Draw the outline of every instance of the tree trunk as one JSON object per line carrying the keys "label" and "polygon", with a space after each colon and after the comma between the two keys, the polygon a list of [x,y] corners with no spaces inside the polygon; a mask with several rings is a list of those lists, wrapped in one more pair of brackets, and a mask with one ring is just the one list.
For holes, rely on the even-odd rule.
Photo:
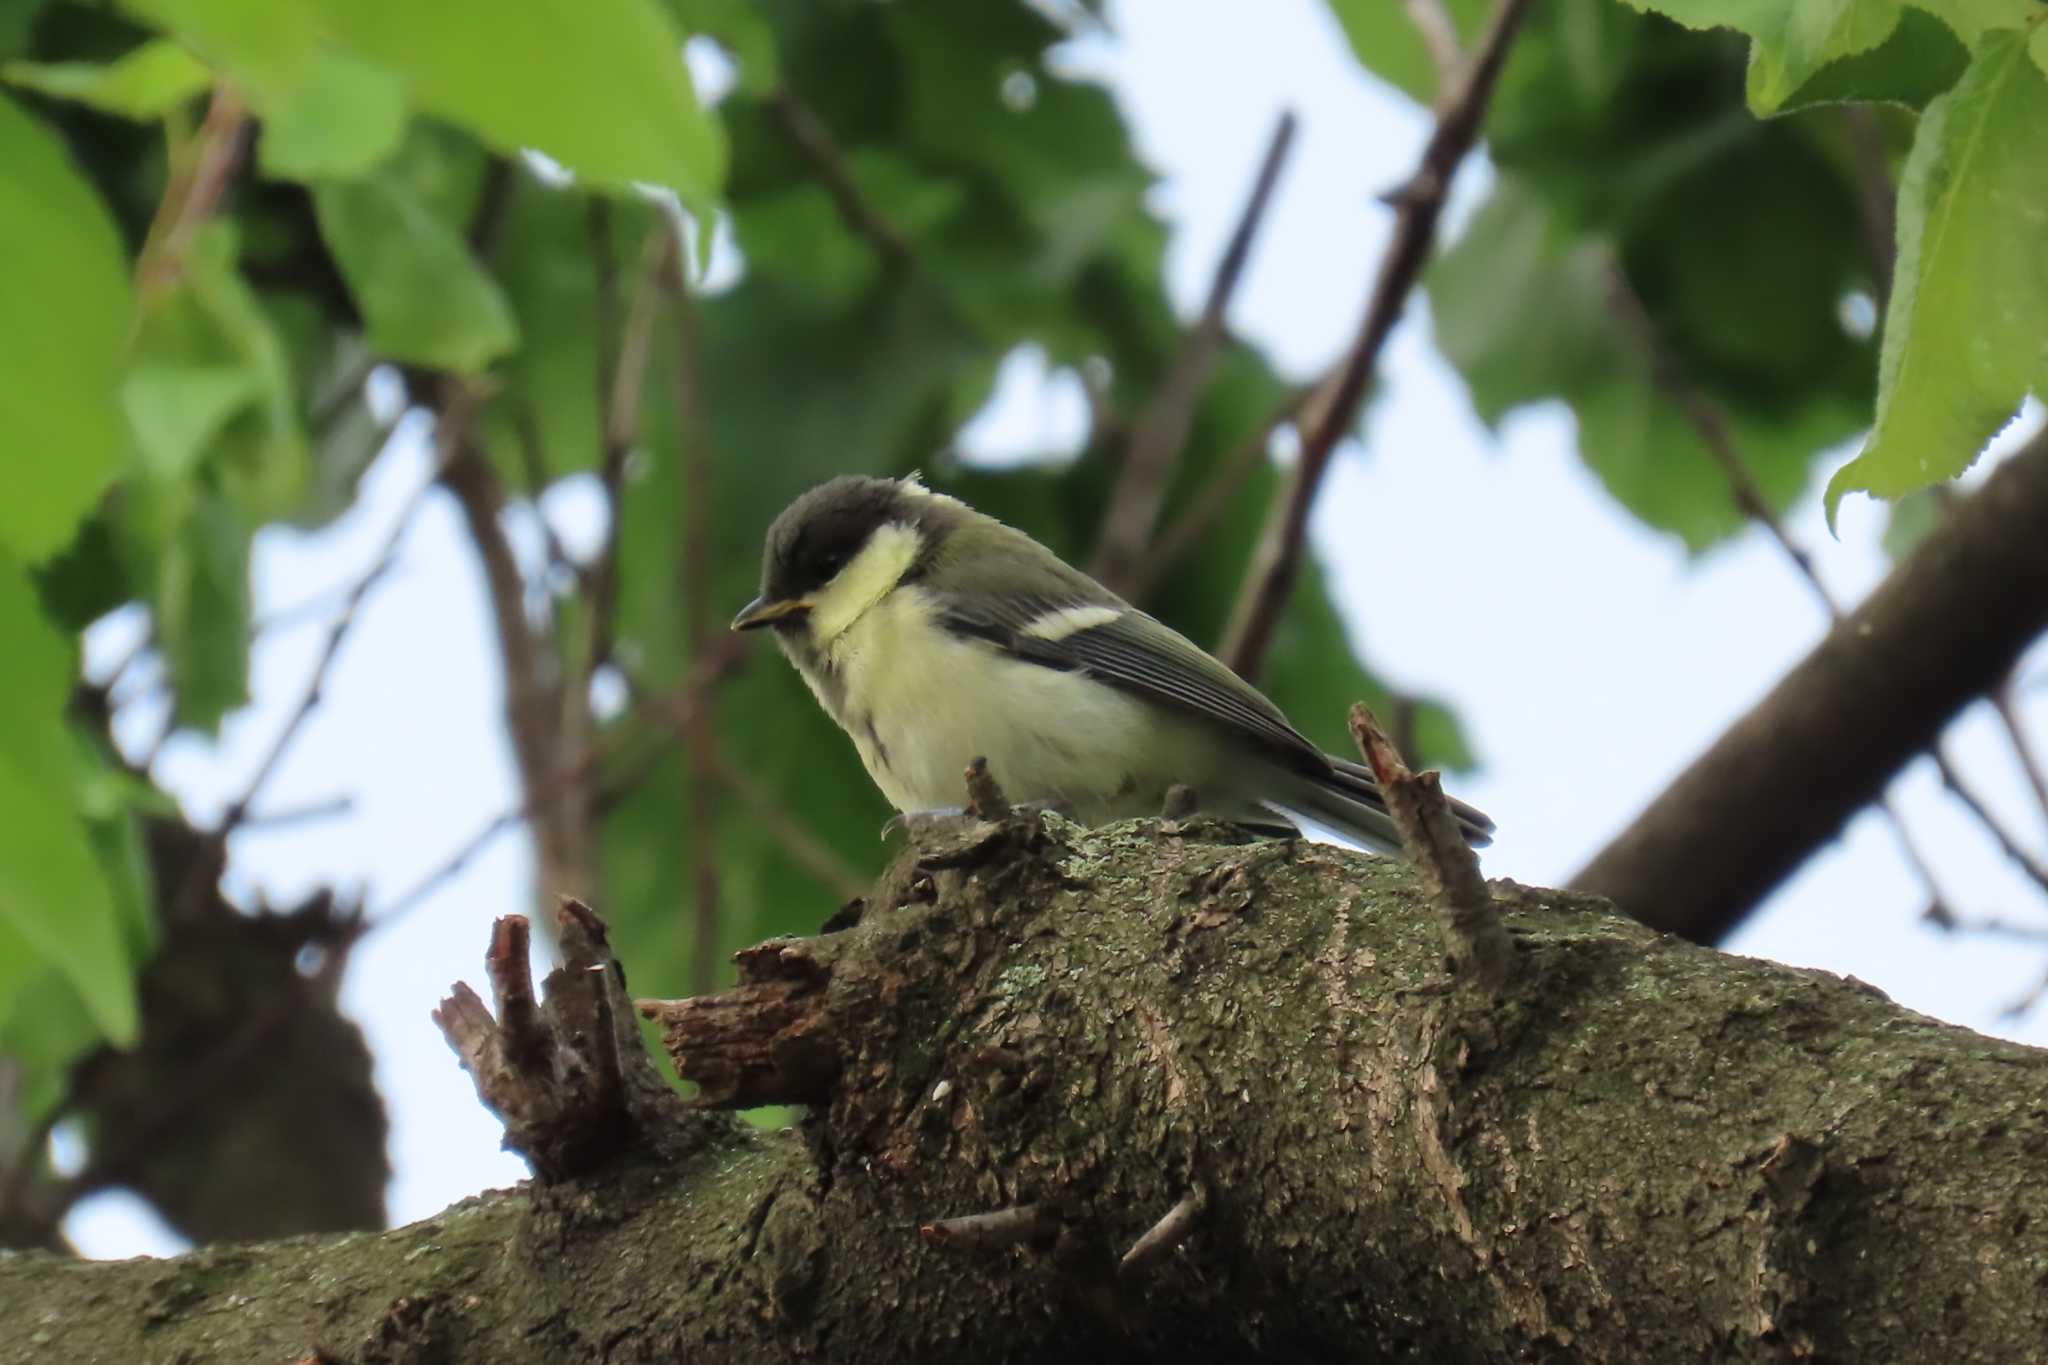
{"label": "tree trunk", "polygon": [[[1049,815],[931,830],[886,873],[854,927],[752,951],[748,983],[719,1000],[727,1051],[681,1064],[725,1076],[735,1100],[784,1091],[821,1097],[799,1132],[761,1133],[712,1114],[685,1115],[662,1156],[626,1153],[578,1176],[466,1200],[434,1220],[385,1233],[205,1249],[174,1261],[80,1264],[37,1252],[0,1259],[0,1361],[461,1361],[1222,1359],[1744,1361],[1756,1360],[2015,1361],[2039,1357],[2048,1326],[2048,1055],[1907,1013],[1858,982],[1731,957],[1653,934],[1593,899],[1497,884],[1521,964],[1504,998],[1446,984],[1437,920],[1403,863],[1294,842],[1241,843],[1207,822],[1083,830]],[[755,1066],[732,1026],[771,995]],[[671,1035],[688,1045],[704,1008],[667,1009]],[[1174,1220],[1120,1271],[1118,1258],[1173,1209]],[[998,1220],[941,1221],[1026,1207]]]}

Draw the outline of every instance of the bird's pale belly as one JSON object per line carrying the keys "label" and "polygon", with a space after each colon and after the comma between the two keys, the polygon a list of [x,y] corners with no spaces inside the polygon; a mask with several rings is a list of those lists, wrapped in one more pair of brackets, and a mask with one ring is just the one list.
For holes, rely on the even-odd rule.
{"label": "bird's pale belly", "polygon": [[963,771],[972,759],[985,757],[996,780],[1013,800],[1053,802],[1089,823],[1159,811],[1167,787],[1181,781],[1200,788],[1207,774],[1186,769],[1213,746],[1199,742],[1196,725],[1076,673],[1009,659],[985,644],[945,634],[910,619],[922,604],[900,591],[868,613],[838,640],[832,652],[841,684],[838,720],[853,739],[870,776],[897,810],[918,811],[960,806],[965,798]]}

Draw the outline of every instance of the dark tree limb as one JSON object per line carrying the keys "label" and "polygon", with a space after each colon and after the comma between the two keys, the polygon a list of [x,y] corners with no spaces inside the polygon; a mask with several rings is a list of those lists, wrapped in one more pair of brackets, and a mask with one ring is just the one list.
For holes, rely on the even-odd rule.
{"label": "dark tree limb", "polygon": [[1955,502],[1950,513],[1865,601],[1578,874],[1573,887],[1608,896],[1655,927],[1705,943],[1724,937],[1783,879],[1877,795],[1902,764],[1931,745],[1953,715],[2003,680],[2027,645],[2048,627],[2048,434],[2044,433],[2000,466],[1977,492]]}
{"label": "dark tree limb", "polygon": [[[175,1260],[84,1265],[37,1252],[0,1259],[0,1365],[165,1359],[495,1362],[1160,1360],[1701,1361],[2031,1359],[2048,1333],[2048,1185],[2038,1173],[2048,1119],[2048,1054],[1934,1023],[1853,982],[1715,953],[1655,934],[1585,898],[1495,884],[1528,966],[1496,1001],[1440,989],[1442,947],[1427,896],[1407,865],[1301,842],[1219,842],[1144,821],[1087,831],[1049,814],[927,825],[844,931],[752,949],[741,989],[721,995],[739,1023],[749,985],[814,977],[815,1047],[833,1078],[795,1083],[819,1104],[798,1130],[771,1134],[701,1114],[650,1119],[624,1148],[390,1233],[205,1249]],[[549,988],[515,1087],[628,1053],[612,967],[565,932],[573,962]],[[1120,1277],[1116,1259],[1160,1228],[1182,1248]],[[1196,1189],[1204,1196],[1192,1237],[1174,1212]]]}

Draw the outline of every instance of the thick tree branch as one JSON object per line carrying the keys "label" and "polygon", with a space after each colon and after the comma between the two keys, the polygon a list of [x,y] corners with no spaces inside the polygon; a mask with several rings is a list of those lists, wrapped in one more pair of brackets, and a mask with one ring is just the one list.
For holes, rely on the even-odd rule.
{"label": "thick tree branch", "polygon": [[1528,6],[1528,0],[1499,0],[1471,57],[1440,100],[1438,119],[1413,176],[1391,196],[1397,217],[1357,334],[1314,421],[1304,431],[1300,457],[1269,518],[1218,651],[1223,661],[1247,679],[1257,675],[1299,572],[1310,510],[1339,441],[1354,427],[1379,357],[1429,256],[1439,216],[1458,168],[1476,141],[1502,66]]}
{"label": "thick tree branch", "polygon": [[[580,1151],[522,1190],[489,1194],[393,1233],[202,1250],[177,1260],[84,1265],[35,1253],[0,1259],[2,1365],[150,1359],[520,1362],[1323,1359],[1749,1361],[2030,1359],[2048,1330],[2037,1270],[2048,1254],[2048,1196],[2035,1149],[2048,1118],[2048,1055],[1913,1016],[1857,983],[1718,954],[1658,936],[1583,899],[1495,884],[1528,968],[1498,1001],[1441,989],[1441,941],[1425,895],[1406,865],[1300,842],[1241,842],[1213,823],[1078,828],[1053,816],[939,822],[884,875],[852,929],[753,949],[723,1026],[743,1038],[750,987],[774,980],[809,1013],[809,1050],[785,1048],[789,1083],[821,1105],[795,1133],[671,1116],[667,1150]],[[509,981],[528,1046],[509,1079],[567,1099],[558,1082],[620,1036],[613,969],[566,934],[574,960],[536,1004]],[[483,1059],[487,1021],[465,1006],[464,1035]]]}
{"label": "thick tree branch", "polygon": [[1776,885],[1860,809],[1909,758],[1930,746],[1955,712],[1999,683],[2029,643],[2048,626],[2048,433],[2007,460],[1977,492],[1964,499],[1881,586],[1573,879],[1574,887],[1607,895],[1654,926],[1704,943],[1732,930]]}

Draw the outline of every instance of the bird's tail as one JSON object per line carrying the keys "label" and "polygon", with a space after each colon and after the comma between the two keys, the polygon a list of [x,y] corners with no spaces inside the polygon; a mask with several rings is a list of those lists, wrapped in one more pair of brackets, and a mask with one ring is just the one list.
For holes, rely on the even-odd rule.
{"label": "bird's tail", "polygon": [[[1327,773],[1294,775],[1284,796],[1267,802],[1274,809],[1299,823],[1315,826],[1381,852],[1398,852],[1401,844],[1373,774],[1364,765],[1331,756]],[[1468,845],[1477,848],[1490,844],[1495,822],[1470,805],[1449,796],[1446,800]]]}

